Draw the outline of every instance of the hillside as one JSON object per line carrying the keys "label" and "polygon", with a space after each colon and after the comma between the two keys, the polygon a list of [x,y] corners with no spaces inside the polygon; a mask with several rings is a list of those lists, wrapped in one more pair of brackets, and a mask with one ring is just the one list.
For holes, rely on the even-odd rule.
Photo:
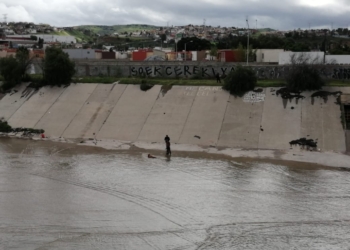
{"label": "hillside", "polygon": [[[63,35],[61,36],[67,35],[74,36],[78,42],[83,42],[96,41],[97,37],[100,36],[100,40],[104,40],[106,36],[110,36],[108,40],[116,40],[111,43],[125,42],[125,39],[116,37],[112,38],[111,36],[116,33],[120,34],[126,32],[131,33],[129,32],[147,31],[159,28],[155,26],[140,24],[131,24],[129,25],[116,25],[112,26],[96,25],[84,25],[72,27],[67,27],[62,31],[51,32],[50,34],[59,35]],[[136,39],[132,38],[129,40],[140,40],[140,38]]]}
{"label": "hillside", "polygon": [[117,25],[109,26],[99,25],[84,25],[73,27],[78,29],[79,30],[88,30],[96,34],[103,35],[110,35],[114,33],[133,32],[141,31],[146,30],[146,31],[155,29],[159,28],[157,26],[153,26],[144,24],[132,24],[128,25]]}

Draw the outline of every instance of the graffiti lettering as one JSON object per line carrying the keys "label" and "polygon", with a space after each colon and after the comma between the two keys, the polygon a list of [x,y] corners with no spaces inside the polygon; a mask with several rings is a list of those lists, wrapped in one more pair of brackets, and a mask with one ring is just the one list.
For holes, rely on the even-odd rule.
{"label": "graffiti lettering", "polygon": [[185,77],[187,74],[190,75],[192,74],[189,72],[189,66],[185,65],[187,66],[184,66],[184,71]]}
{"label": "graffiti lettering", "polygon": [[176,65],[174,69],[176,76],[178,76],[182,75],[183,72],[180,70],[182,69],[177,66]]}
{"label": "graffiti lettering", "polygon": [[[166,67],[165,71],[167,76],[168,75],[169,76],[172,75],[172,72],[170,70],[171,70],[171,67]],[[170,71],[170,72],[169,71]]]}
{"label": "graffiti lettering", "polygon": [[137,71],[135,67],[131,67],[131,74],[132,76],[136,76],[137,75]]}
{"label": "graffiti lettering", "polygon": [[151,75],[152,73],[152,69],[150,67],[146,67],[145,69],[147,76]]}
{"label": "graffiti lettering", "polygon": [[161,68],[156,66],[155,65],[154,75],[157,76],[157,75],[162,76],[161,71],[160,73]]}
{"label": "graffiti lettering", "polygon": [[209,76],[209,74],[207,72],[208,69],[204,68],[202,68],[202,77]]}

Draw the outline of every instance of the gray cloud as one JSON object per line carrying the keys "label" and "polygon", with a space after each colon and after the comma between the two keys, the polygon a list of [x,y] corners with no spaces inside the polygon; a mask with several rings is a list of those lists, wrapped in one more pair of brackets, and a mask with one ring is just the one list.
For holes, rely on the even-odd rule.
{"label": "gray cloud", "polygon": [[347,27],[350,23],[348,17],[350,13],[350,0],[325,0],[317,1],[296,0],[286,0],[282,1],[270,0],[247,0],[243,1],[231,0],[180,0],[168,2],[164,0],[130,0],[126,1],[122,0],[23,0],[3,0],[0,4],[0,14],[8,14],[7,21],[28,21],[38,23],[46,23],[56,26],[69,26],[87,24],[107,25],[124,24],[133,24],[138,23],[165,26],[168,21],[170,25],[202,24],[205,18],[207,25],[216,26],[225,26],[246,27],[245,17],[248,16],[250,26],[259,28],[266,27],[283,30],[302,28],[308,28],[309,24],[313,27],[330,27],[332,22],[334,27]]}

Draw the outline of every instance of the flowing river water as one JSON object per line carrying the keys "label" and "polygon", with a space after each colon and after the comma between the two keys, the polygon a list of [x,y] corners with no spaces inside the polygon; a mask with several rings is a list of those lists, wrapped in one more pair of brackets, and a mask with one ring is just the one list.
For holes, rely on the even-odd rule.
{"label": "flowing river water", "polygon": [[300,163],[241,159],[237,160],[216,155],[174,152],[170,160],[162,152],[152,151],[157,159],[149,159],[145,150],[112,151],[69,144],[2,138],[0,144],[0,249],[112,249],[145,250],[246,249],[350,249],[350,172],[328,167]]}

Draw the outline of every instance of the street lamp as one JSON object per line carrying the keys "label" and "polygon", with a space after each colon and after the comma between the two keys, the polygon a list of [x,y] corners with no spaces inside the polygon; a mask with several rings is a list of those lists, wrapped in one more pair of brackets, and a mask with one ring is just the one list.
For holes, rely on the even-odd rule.
{"label": "street lamp", "polygon": [[246,20],[248,28],[248,32],[247,47],[247,67],[249,63],[248,62],[249,54],[248,49],[249,51],[249,28],[248,17]]}

